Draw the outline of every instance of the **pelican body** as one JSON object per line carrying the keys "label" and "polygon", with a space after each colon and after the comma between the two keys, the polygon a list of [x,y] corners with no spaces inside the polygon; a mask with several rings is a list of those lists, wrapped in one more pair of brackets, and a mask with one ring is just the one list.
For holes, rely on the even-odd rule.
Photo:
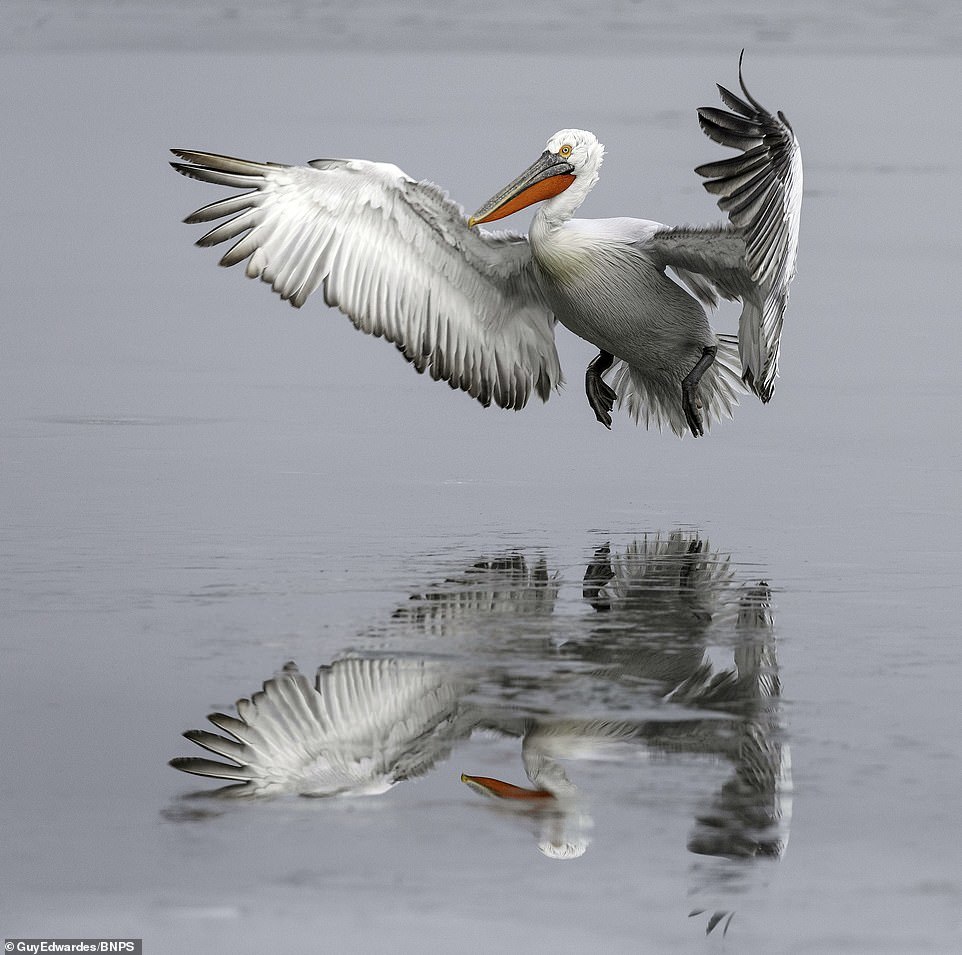
{"label": "pelican body", "polygon": [[[296,307],[321,286],[326,302],[346,313],[360,330],[390,339],[414,366],[487,404],[520,410],[534,391],[545,401],[563,379],[553,336],[556,321],[600,350],[585,372],[586,395],[598,421],[610,429],[615,402],[638,421],[698,436],[732,410],[745,387],[767,403],[775,390],[783,318],[795,269],[802,188],[801,152],[784,114],[771,115],[746,89],[739,60],[739,81],[744,98],[717,87],[728,110],[699,108],[699,122],[708,136],[740,154],[696,167],[730,222],[702,228],[674,227],[638,218],[582,219],[573,216],[598,180],[605,149],[592,133],[575,128],[557,132],[534,163],[469,218],[433,184],[415,181],[393,165],[356,160],[315,160],[305,167],[258,163],[189,150],[175,150],[177,172],[200,180],[250,190],[203,207],[185,221],[198,222],[228,218],[197,241],[202,247],[241,237],[220,261],[227,266],[247,260],[247,276],[261,278]],[[720,297],[743,302],[737,337],[716,334],[705,313]],[[527,236],[478,228],[540,202]]]}

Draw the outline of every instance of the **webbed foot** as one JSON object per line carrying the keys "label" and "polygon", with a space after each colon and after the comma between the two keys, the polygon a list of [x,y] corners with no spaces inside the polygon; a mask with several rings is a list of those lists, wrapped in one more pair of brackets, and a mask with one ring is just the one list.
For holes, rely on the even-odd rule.
{"label": "webbed foot", "polygon": [[701,356],[691,371],[682,381],[682,404],[687,423],[694,437],[704,436],[704,423],[702,414],[703,404],[699,389],[699,383],[704,373],[714,361],[717,353],[717,346],[706,346]]}
{"label": "webbed foot", "polygon": [[612,423],[611,412],[617,397],[616,393],[604,380],[602,376],[610,367],[614,359],[613,355],[602,350],[597,357],[589,364],[586,371],[585,380],[586,393],[590,406],[594,412],[597,420],[610,430]]}
{"label": "webbed foot", "polygon": [[704,434],[703,419],[701,412],[703,405],[698,386],[682,383],[682,403],[687,423],[694,438]]}

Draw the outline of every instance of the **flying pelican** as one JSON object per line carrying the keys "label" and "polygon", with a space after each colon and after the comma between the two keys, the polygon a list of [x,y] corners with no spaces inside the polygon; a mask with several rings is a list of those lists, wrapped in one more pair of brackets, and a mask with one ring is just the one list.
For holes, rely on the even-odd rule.
{"label": "flying pelican", "polygon": [[[247,260],[246,274],[266,282],[296,308],[321,286],[326,304],[341,309],[361,331],[390,339],[414,366],[488,404],[520,410],[534,391],[545,401],[562,379],[554,338],[555,319],[600,349],[586,371],[586,394],[597,419],[609,429],[615,400],[636,419],[698,437],[721,414],[730,417],[743,383],[765,403],[774,392],[783,317],[795,266],[802,188],[800,145],[782,112],[773,117],[747,90],[739,61],[739,81],[744,99],[719,85],[720,97],[732,112],[706,107],[697,110],[700,123],[708,137],[742,154],[696,167],[731,222],[703,228],[671,227],[649,220],[626,218],[591,220],[571,218],[597,181],[605,149],[591,132],[569,128],[552,135],[539,159],[469,218],[433,184],[413,179],[393,164],[351,159],[320,159],[303,166],[248,161],[194,150],[174,149],[176,171],[202,181],[248,190],[205,206],[187,217],[188,224],[228,218],[196,242],[205,247],[240,237],[219,262],[226,267]],[[702,305],[715,306],[718,296],[743,302],[737,339],[714,334]],[[528,236],[476,229],[541,201]],[[617,360],[611,385],[603,379]],[[682,285],[665,274],[670,267]]]}

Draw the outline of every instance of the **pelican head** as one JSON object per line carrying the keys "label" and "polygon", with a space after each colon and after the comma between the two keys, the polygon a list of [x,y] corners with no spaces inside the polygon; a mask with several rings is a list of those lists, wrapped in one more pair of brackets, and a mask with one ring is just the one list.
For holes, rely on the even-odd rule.
{"label": "pelican head", "polygon": [[496,797],[536,811],[541,820],[538,837],[538,850],[548,858],[562,860],[579,858],[587,851],[590,841],[585,833],[592,825],[591,817],[581,808],[577,790],[569,781],[559,765],[550,760],[537,760],[545,771],[532,778],[538,788],[523,788],[494,778],[461,774],[461,781],[482,795]]}
{"label": "pelican head", "polygon": [[570,189],[559,211],[566,218],[578,207],[597,180],[604,153],[604,147],[591,132],[578,129],[565,129],[556,133],[549,139],[541,156],[518,177],[481,207],[468,221],[469,227],[503,218],[537,202],[553,199]]}

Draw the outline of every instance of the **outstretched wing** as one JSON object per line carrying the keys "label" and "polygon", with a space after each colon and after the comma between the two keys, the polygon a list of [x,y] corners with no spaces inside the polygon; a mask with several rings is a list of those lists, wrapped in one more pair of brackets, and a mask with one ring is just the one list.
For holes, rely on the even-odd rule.
{"label": "outstretched wing", "polygon": [[[721,296],[742,299],[744,306],[739,325],[739,346],[744,382],[764,401],[771,399],[777,374],[780,339],[790,283],[795,273],[803,179],[800,145],[782,111],[773,116],[747,91],[739,59],[739,82],[744,99],[719,85],[720,97],[732,112],[712,107],[699,108],[698,115],[702,130],[716,142],[742,151],[739,156],[698,166],[694,171],[707,179],[705,189],[719,197],[718,207],[728,214],[731,228],[670,229],[655,236],[649,249],[664,265],[707,277]],[[710,290],[694,288],[701,298],[710,299]]]}
{"label": "outstretched wing", "polygon": [[527,402],[533,387],[544,401],[562,378],[553,336],[553,318],[542,298],[531,268],[531,252],[525,237],[469,231],[463,211],[431,183],[416,182],[394,165],[357,160],[316,160],[304,167],[254,162],[209,153],[177,149],[172,152],[184,161],[171,164],[179,173],[202,181],[249,190],[210,204],[187,216],[188,224],[226,219],[197,241],[204,247],[239,238],[219,262],[226,267],[247,260],[246,275],[267,281],[280,296],[298,308],[319,287],[327,303],[343,311],[361,331],[391,340],[416,368],[465,391],[487,406],[492,400],[501,407],[519,409]]}
{"label": "outstretched wing", "polygon": [[237,700],[237,717],[215,712],[207,718],[223,735],[201,730],[188,730],[183,736],[210,752],[231,762],[195,757],[175,758],[170,764],[181,771],[244,784],[240,792],[258,795],[287,792],[315,795],[351,794],[362,795],[381,793],[399,780],[425,773],[435,762],[447,755],[454,740],[469,733],[473,724],[461,715],[460,695],[465,691],[458,675],[439,663],[415,659],[351,658],[320,668],[313,684],[291,663],[248,699]]}

